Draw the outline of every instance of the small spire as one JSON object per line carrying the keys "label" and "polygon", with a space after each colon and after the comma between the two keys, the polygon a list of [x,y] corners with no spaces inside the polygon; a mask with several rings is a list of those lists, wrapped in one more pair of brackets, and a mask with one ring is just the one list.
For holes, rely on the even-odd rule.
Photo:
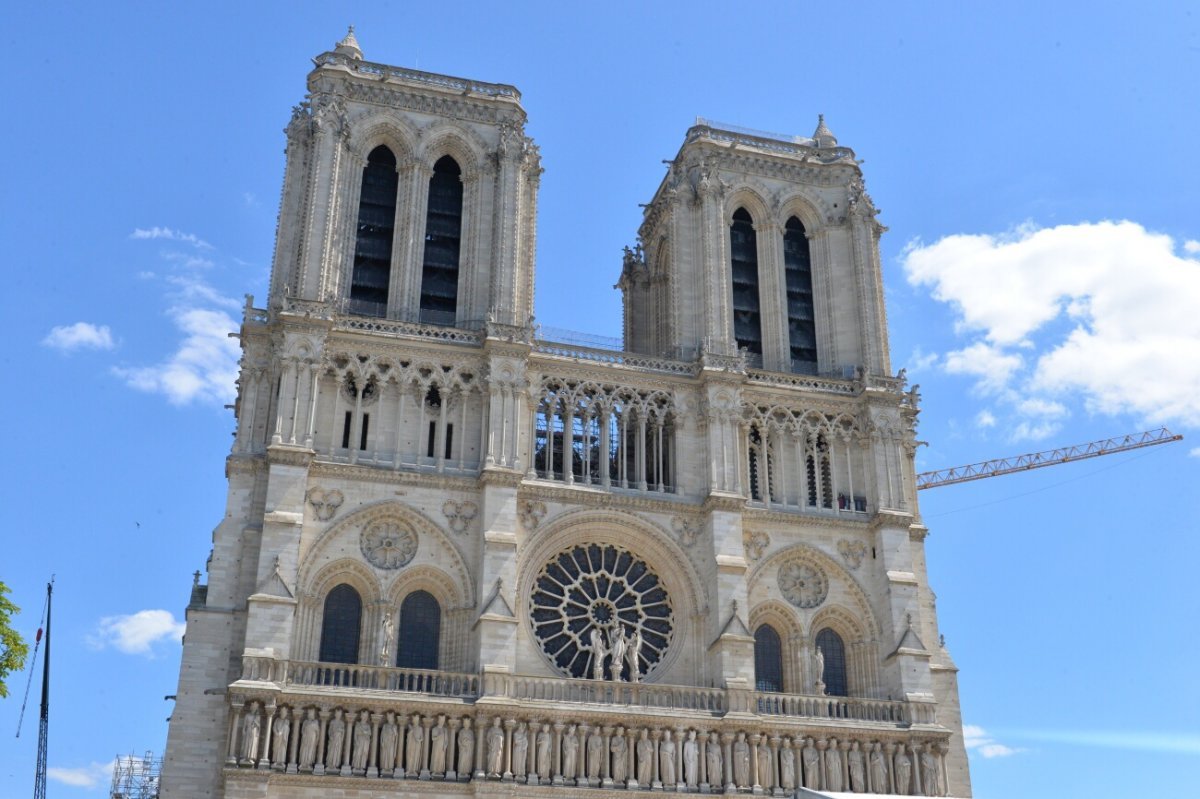
{"label": "small spire", "polygon": [[347,33],[345,37],[335,45],[334,52],[348,56],[356,60],[363,60],[363,54],[354,33],[354,26],[350,25]]}
{"label": "small spire", "polygon": [[819,114],[818,121],[818,125],[812,136],[818,147],[833,147],[837,146],[837,139],[827,126],[825,122],[823,114]]}

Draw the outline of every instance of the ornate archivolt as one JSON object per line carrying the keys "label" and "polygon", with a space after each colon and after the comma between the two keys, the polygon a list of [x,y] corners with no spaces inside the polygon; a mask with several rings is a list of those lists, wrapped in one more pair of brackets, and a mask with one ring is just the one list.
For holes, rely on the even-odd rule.
{"label": "ornate archivolt", "polygon": [[[841,605],[852,618],[857,619],[856,628],[863,637],[874,639],[878,636],[878,627],[867,595],[845,568],[829,555],[808,545],[798,543],[779,550],[753,566],[747,576],[747,584],[753,609],[763,602],[786,602],[796,607],[801,625],[808,627],[827,608]],[[824,582],[823,588],[796,585],[797,575],[811,574],[817,577],[817,582]]]}
{"label": "ornate archivolt", "polygon": [[375,147],[384,145],[391,149],[398,162],[403,162],[406,157],[411,157],[417,149],[419,133],[405,117],[392,111],[382,112],[377,111],[363,114],[351,120],[348,147],[361,166]]}
{"label": "ornate archivolt", "polygon": [[[663,593],[668,614],[655,616],[668,624],[652,623],[658,636],[651,648],[650,631],[644,630],[643,677],[651,683],[667,673],[694,636],[699,613],[708,601],[705,588],[692,564],[667,532],[641,518],[620,512],[586,509],[560,515],[539,527],[536,536],[521,550],[517,584],[521,604],[517,613],[547,666],[556,673],[570,673],[570,663],[557,663],[542,643],[556,633],[548,628],[538,630],[537,621],[550,620],[552,611],[547,603],[550,595],[536,602],[540,579],[564,555],[573,556],[582,549],[584,560],[576,572],[592,572],[597,579],[577,599],[579,619],[566,618],[575,628],[570,636],[590,645],[590,628],[595,627],[605,634],[599,644],[611,648],[608,619],[592,616],[608,612],[625,621],[631,635],[635,618],[643,620],[648,616],[627,610],[639,604],[663,606]],[[587,546],[597,544],[592,561],[600,554],[599,569],[587,565]],[[633,564],[637,560],[653,578],[642,580],[642,571]],[[585,654],[581,661],[590,666],[595,661]],[[578,581],[576,575],[558,575],[562,578]]]}

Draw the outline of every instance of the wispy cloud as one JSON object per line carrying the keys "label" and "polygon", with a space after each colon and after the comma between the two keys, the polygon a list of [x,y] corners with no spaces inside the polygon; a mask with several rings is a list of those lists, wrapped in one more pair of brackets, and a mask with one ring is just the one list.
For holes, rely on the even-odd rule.
{"label": "wispy cloud", "polygon": [[73,787],[88,788],[94,788],[111,781],[115,760],[107,763],[101,763],[93,762],[87,766],[73,768],[51,767],[46,768],[46,775],[48,779]]}
{"label": "wispy cloud", "polygon": [[1011,747],[996,741],[982,727],[975,725],[964,725],[963,730],[965,748],[970,752],[976,752],[981,756],[987,759],[1010,756],[1024,750]]}
{"label": "wispy cloud", "polygon": [[71,325],[53,327],[42,341],[42,345],[67,353],[83,349],[102,350],[112,350],[115,345],[109,326],[79,321]]}
{"label": "wispy cloud", "polygon": [[1075,407],[1108,415],[1132,414],[1148,422],[1200,427],[1200,313],[1200,263],[1179,253],[1200,253],[1200,243],[1188,240],[1180,245],[1169,236],[1153,233],[1131,221],[1063,225],[1041,229],[1030,224],[1001,235],[969,234],[949,236],[929,245],[912,242],[902,257],[908,281],[953,308],[958,332],[966,345],[946,355],[943,365],[947,372],[973,377],[978,393],[997,399],[1012,419],[1006,425],[1016,438],[1039,438],[1054,432]]}
{"label": "wispy cloud", "polygon": [[88,639],[95,648],[113,647],[122,653],[152,655],[154,643],[165,640],[170,641],[179,639],[185,631],[185,622],[177,621],[169,611],[157,609],[139,611],[131,615],[111,616],[100,619],[94,632]]}
{"label": "wispy cloud", "polygon": [[137,228],[130,234],[130,238],[137,240],[164,240],[180,242],[189,244],[198,249],[212,249],[212,245],[201,239],[197,235],[165,227],[156,226],[149,228]]}
{"label": "wispy cloud", "polygon": [[227,404],[234,398],[240,350],[237,342],[228,335],[238,329],[237,323],[226,311],[195,307],[175,306],[168,312],[177,328],[183,333],[183,337],[172,354],[157,365],[142,367],[117,367],[113,371],[135,389],[165,395],[173,404],[182,405],[197,401]]}

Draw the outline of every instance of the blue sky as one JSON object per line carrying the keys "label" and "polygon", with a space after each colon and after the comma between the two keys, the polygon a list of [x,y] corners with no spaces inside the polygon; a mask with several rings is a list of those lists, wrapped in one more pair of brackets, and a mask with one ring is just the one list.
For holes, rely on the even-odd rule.
{"label": "blue sky", "polygon": [[[1181,444],[922,493],[930,574],[947,643],[958,665],[976,797],[1123,796],[1144,791],[1189,793],[1199,757],[1195,563],[1200,554],[1195,486],[1200,464],[1200,156],[1195,78],[1200,70],[1200,12],[1187,3],[1155,3],[1134,13],[1127,3],[885,4],[613,4],[582,11],[569,4],[376,3],[353,7],[330,4],[22,4],[3,11],[7,62],[0,227],[10,283],[3,300],[9,460],[2,578],[24,610],[15,624],[32,636],[49,574],[57,574],[50,796],[103,796],[114,754],[163,748],[178,667],[180,624],[194,569],[202,569],[224,501],[223,461],[231,439],[232,329],[245,292],[264,299],[282,171],[283,126],[302,95],[310,58],[333,45],[352,21],[368,59],[519,86],[546,168],[540,197],[537,320],[546,325],[618,336],[620,247],[633,242],[641,211],[696,115],[754,128],[809,135],[818,115],[863,159],[867,185],[890,229],[882,241],[893,363],[922,388],[920,469],[947,466],[1168,424],[1189,437]],[[0,795],[23,795],[34,777],[36,697],[19,740],[0,745]],[[26,674],[12,675],[0,711],[0,732],[14,734]]]}

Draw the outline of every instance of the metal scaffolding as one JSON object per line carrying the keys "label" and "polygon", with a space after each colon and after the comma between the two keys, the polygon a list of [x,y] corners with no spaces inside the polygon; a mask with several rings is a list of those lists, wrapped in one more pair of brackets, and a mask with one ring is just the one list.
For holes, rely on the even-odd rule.
{"label": "metal scaffolding", "polygon": [[118,756],[114,762],[113,777],[109,799],[156,799],[159,795],[159,779],[163,759],[154,757],[153,752],[147,751],[141,758],[134,755]]}

